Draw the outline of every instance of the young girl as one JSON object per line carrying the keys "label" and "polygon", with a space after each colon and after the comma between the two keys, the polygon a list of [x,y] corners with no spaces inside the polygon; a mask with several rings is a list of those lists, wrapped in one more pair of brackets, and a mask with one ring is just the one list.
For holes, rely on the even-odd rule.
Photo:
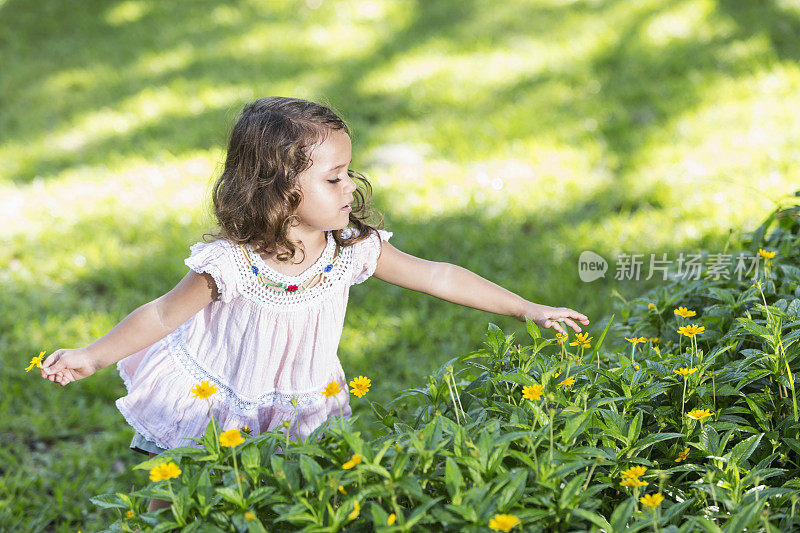
{"label": "young girl", "polygon": [[[211,399],[212,410],[223,430],[248,426],[254,436],[290,420],[290,434],[303,438],[331,416],[350,413],[345,375],[337,356],[350,286],[372,277],[465,306],[514,317],[565,333],[561,322],[579,332],[589,319],[574,310],[534,304],[456,265],[425,260],[403,253],[387,242],[393,233],[369,225],[371,186],[363,175],[348,169],[352,156],[349,129],[339,116],[323,105],[298,99],[273,97],[260,99],[245,106],[231,134],[224,170],[213,189],[214,212],[220,227],[213,241],[194,244],[185,263],[191,270],[172,290],[135,310],[104,336],[85,348],[56,350],[44,360],[41,376],[65,386],[115,362],[128,392],[115,403],[135,432],[130,449],[151,455],[180,446],[197,445],[191,438],[201,438],[210,420],[207,403],[194,397],[189,391],[203,380],[219,388]],[[320,392],[331,381],[338,381],[342,391],[329,399]]]}

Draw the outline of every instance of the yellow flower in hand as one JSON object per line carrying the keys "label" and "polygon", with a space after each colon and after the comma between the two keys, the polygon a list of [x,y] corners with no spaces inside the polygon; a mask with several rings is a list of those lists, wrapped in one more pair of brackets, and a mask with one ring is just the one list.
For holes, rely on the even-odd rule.
{"label": "yellow flower in hand", "polygon": [[521,522],[517,516],[510,514],[497,514],[489,521],[488,525],[490,529],[497,531],[509,532],[513,528],[521,523]]}
{"label": "yellow flower in hand", "polygon": [[360,376],[352,380],[351,380],[349,384],[351,388],[350,392],[356,396],[360,398],[364,396],[368,392],[371,385],[371,381],[368,377]]}
{"label": "yellow flower in hand", "polygon": [[523,398],[530,400],[540,400],[542,396],[543,391],[543,387],[538,384],[523,387]]}
{"label": "yellow flower in hand", "polygon": [[660,505],[664,498],[660,492],[655,494],[649,494],[641,497],[639,500],[642,504],[648,506],[652,508],[658,507]]}
{"label": "yellow flower in hand", "polygon": [[41,362],[45,353],[45,351],[41,351],[39,355],[32,358],[30,362],[28,367],[26,367],[25,371],[27,372],[31,370],[31,369],[35,367],[42,368],[42,366]]}
{"label": "yellow flower in hand", "polygon": [[244,442],[244,440],[240,433],[238,429],[231,429],[222,433],[219,438],[221,446],[226,447],[234,447]]}
{"label": "yellow flower in hand", "polygon": [[164,462],[150,470],[150,479],[155,482],[163,480],[166,480],[178,477],[181,473],[181,471],[176,463],[172,462]]}
{"label": "yellow flower in hand", "polygon": [[332,381],[327,385],[325,387],[322,391],[322,393],[325,397],[329,398],[338,394],[341,390],[340,384],[336,381]]}
{"label": "yellow flower in hand", "polygon": [[209,397],[216,393],[218,389],[216,385],[210,385],[208,381],[201,381],[201,383],[196,385],[193,389],[190,390],[190,393],[194,394],[197,398],[204,399]]}
{"label": "yellow flower in hand", "polygon": [[685,307],[678,307],[678,308],[674,310],[674,314],[680,316],[684,318],[687,318],[692,317],[696,315],[696,311],[689,310]]}

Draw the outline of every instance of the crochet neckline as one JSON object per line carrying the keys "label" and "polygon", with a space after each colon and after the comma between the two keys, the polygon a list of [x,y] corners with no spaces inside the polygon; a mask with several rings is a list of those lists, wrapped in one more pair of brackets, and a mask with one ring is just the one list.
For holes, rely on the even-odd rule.
{"label": "crochet neckline", "polygon": [[286,279],[294,281],[295,280],[300,281],[313,276],[320,270],[320,264],[323,267],[331,262],[335,243],[332,232],[327,230],[326,235],[327,240],[326,245],[318,259],[306,269],[297,275],[289,275],[281,273],[271,268],[257,252],[248,244],[246,245],[250,254],[254,261],[258,262],[258,268],[270,273],[273,276],[266,276],[276,280]]}

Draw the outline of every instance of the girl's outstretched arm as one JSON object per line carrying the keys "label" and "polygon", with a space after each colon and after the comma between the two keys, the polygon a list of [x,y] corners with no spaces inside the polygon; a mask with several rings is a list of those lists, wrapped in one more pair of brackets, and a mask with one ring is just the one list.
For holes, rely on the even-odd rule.
{"label": "girl's outstretched arm", "polygon": [[590,322],[585,315],[571,309],[562,307],[556,308],[531,302],[487,280],[460,266],[448,263],[428,261],[402,252],[384,240],[374,276],[384,281],[406,288],[425,293],[447,301],[485,311],[514,317],[523,322],[527,317],[543,328],[553,328],[559,333],[566,334],[560,323],[566,324],[577,332],[582,330],[575,320],[586,326]]}
{"label": "girl's outstretched arm", "polygon": [[158,341],[202,309],[218,296],[218,289],[212,277],[208,274],[198,274],[191,270],[172,290],[158,298],[141,306],[132,312],[106,334],[87,347],[75,349],[58,349],[42,362],[41,376],[63,386],[71,382],[86,378],[98,370],[110,365]]}

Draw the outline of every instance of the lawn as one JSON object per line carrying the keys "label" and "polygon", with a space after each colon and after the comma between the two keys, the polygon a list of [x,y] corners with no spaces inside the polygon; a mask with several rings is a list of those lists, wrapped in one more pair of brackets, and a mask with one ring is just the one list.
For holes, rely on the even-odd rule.
{"label": "lawn", "polygon": [[[322,100],[340,111],[353,129],[353,167],[369,174],[393,244],[406,253],[463,266],[531,300],[580,310],[592,319],[595,334],[617,299],[638,295],[658,282],[614,280],[614,259],[620,253],[665,254],[670,258],[704,249],[718,254],[760,223],[781,197],[797,189],[800,166],[800,10],[796,2],[702,1],[454,1],[232,2],[0,2],[0,291],[0,528],[36,531],[96,531],[108,518],[90,503],[87,496],[143,484],[147,475],[130,467],[141,459],[126,448],[133,434],[113,404],[125,391],[114,367],[63,389],[22,370],[34,354],[90,344],[136,307],[165,293],[185,274],[189,246],[211,229],[207,189],[223,163],[225,138],[241,105],[260,96],[277,94]],[[419,386],[425,375],[453,356],[475,349],[484,339],[489,320],[508,332],[525,332],[523,324],[372,280],[353,288],[339,353],[348,376],[370,375],[375,399],[385,400],[404,387]],[[609,259],[607,276],[591,283],[580,282],[576,262],[585,249]]]}

